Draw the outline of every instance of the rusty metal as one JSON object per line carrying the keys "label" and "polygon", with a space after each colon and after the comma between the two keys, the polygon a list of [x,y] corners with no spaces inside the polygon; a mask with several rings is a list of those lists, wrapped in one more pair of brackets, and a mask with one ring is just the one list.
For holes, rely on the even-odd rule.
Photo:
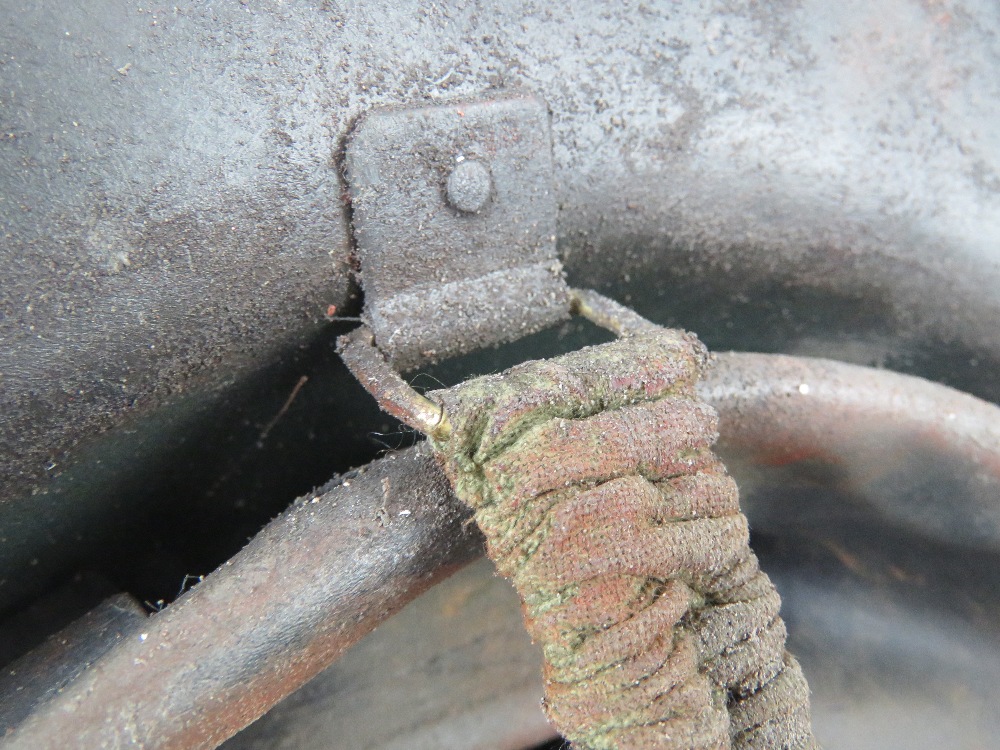
{"label": "rusty metal", "polygon": [[[464,523],[468,518],[429,456],[410,449],[374,463],[361,474],[306,497],[257,536],[246,549],[167,609],[150,617],[140,634],[120,643],[4,740],[4,747],[39,748],[144,742],[147,748],[214,747],[304,683],[352,643],[420,591],[480,553],[479,540]],[[770,477],[786,482],[790,467],[808,470],[812,488],[841,484],[891,523],[903,523],[918,535],[956,543],[957,556],[1000,550],[1000,433],[1000,408],[945,387],[903,375],[827,361],[769,355],[718,354],[699,391],[720,412],[720,450],[751,501],[747,509],[755,534],[783,533],[791,522],[816,534],[824,533],[833,509],[818,507],[821,517],[806,515],[779,497],[761,497],[755,489]],[[782,610],[788,619],[809,618],[816,596],[793,588]],[[950,503],[932,503],[920,481],[935,480],[936,498],[946,491]],[[989,566],[962,572],[973,586],[989,577]],[[984,640],[985,656],[1000,650],[1000,633]],[[815,708],[820,724],[838,697]],[[820,651],[810,659],[830,659],[834,655]]]}
{"label": "rusty metal", "polygon": [[[714,347],[824,355],[932,376],[990,399],[1000,399],[997,9],[991,0],[610,6],[594,2],[493,4],[488,10],[466,0],[442,0],[420,14],[397,2],[196,4],[164,11],[123,1],[4,3],[0,136],[0,610],[14,611],[77,571],[97,567],[133,590],[215,567],[294,495],[372,454],[363,437],[380,423],[341,410],[359,400],[342,379],[313,396],[320,382],[299,351],[310,336],[316,351],[329,344],[316,332],[331,305],[352,312],[349,209],[333,158],[356,117],[373,106],[418,101],[429,103],[529,85],[552,105],[560,257],[573,279],[625,299],[658,322],[692,328]],[[767,475],[780,475],[786,492],[754,475],[757,529],[828,523],[781,506],[791,488],[837,484],[868,508],[895,497],[922,507],[901,527],[937,539],[963,514],[949,511],[950,481],[958,476],[958,506],[971,510],[957,528],[970,550],[993,543],[973,524],[992,476],[983,487],[954,467],[977,468],[959,455],[936,461],[941,445],[919,440],[919,459],[889,455],[886,464],[844,483],[842,466],[783,447]],[[295,423],[297,409],[245,460],[244,430],[254,440],[297,380],[309,372],[297,404],[310,415]]]}
{"label": "rusty metal", "polygon": [[[828,527],[841,508],[824,506],[811,515],[787,495],[768,494],[768,487],[785,484],[789,467],[799,463],[813,473],[808,496],[815,496],[817,488],[843,491],[822,496],[830,503],[837,497],[857,498],[851,485],[837,486],[841,470],[856,468],[859,477],[875,462],[892,474],[880,489],[880,497],[904,512],[922,499],[913,482],[932,473],[946,478],[937,495],[956,491],[956,505],[963,505],[963,481],[979,485],[984,500],[1000,481],[996,465],[1000,447],[993,425],[1000,423],[1000,409],[942,386],[889,372],[812,359],[745,354],[719,354],[702,384],[701,393],[721,411],[721,448],[753,502],[749,510],[756,534],[766,537],[798,523],[808,546],[833,549]],[[941,659],[950,660],[970,646],[983,669],[967,669],[963,661],[936,665],[935,676],[921,680],[926,693],[906,698],[932,716],[937,709],[935,691],[975,688],[984,705],[996,696],[977,687],[996,659],[997,644],[942,632],[902,645],[887,635],[899,627],[912,628],[914,618],[943,617],[936,609],[921,614],[905,596],[905,584],[927,579],[915,593],[926,600],[926,587],[935,585],[931,571],[955,567],[952,559],[924,554],[926,571],[905,572],[910,563],[885,551],[882,563],[890,580],[904,585],[904,593],[890,594],[885,608],[869,599],[870,571],[847,569],[852,578],[840,583],[840,595],[830,601],[814,587],[816,574],[796,560],[778,569],[792,594],[784,606],[802,627],[800,641],[819,678],[819,717],[822,736],[843,736],[850,747],[865,741],[860,719],[887,732],[899,731],[877,723],[871,712],[879,706],[899,707],[901,690],[871,665],[904,647],[923,652],[922,643],[933,643]],[[377,722],[377,708],[358,708],[344,716],[343,674],[334,670],[307,693],[290,700],[233,744],[240,748],[280,737],[294,738],[296,748],[324,748],[332,739],[355,730],[354,723]],[[974,721],[937,718],[953,740],[978,737],[990,731],[984,714]],[[858,646],[856,637],[837,623],[863,617],[870,634],[885,629],[887,641]],[[467,689],[490,678],[455,667],[444,678]],[[442,745],[423,739],[417,729],[399,741],[409,748],[465,747],[461,739]],[[414,705],[410,727],[435,727],[437,713],[423,713]],[[860,445],[862,437],[871,450],[865,457],[854,451],[837,459],[835,446]],[[384,647],[404,649],[421,636],[410,630]],[[922,467],[899,466],[900,450],[915,450]],[[845,709],[844,684],[853,685],[861,699]],[[795,449],[807,432],[814,450],[802,454]],[[478,642],[483,632],[470,625],[464,640]],[[497,671],[518,654],[493,656]],[[464,712],[461,688],[450,711]],[[879,524],[870,517],[849,520],[877,529]],[[519,629],[514,604],[507,628]],[[425,680],[442,678],[436,669],[424,671]],[[972,588],[985,578],[980,570],[968,582]],[[323,729],[314,734],[301,728],[302,720],[310,727]],[[944,444],[954,445],[956,452],[941,453]],[[467,741],[489,741],[473,732]],[[971,458],[967,449],[977,446],[978,458]],[[917,651],[909,651],[910,661],[917,662]],[[957,605],[941,597],[943,607]],[[846,709],[857,721],[845,720]],[[941,459],[928,465],[929,455]],[[958,619],[967,616],[956,606]]]}
{"label": "rusty metal", "polygon": [[174,604],[149,618],[144,627],[95,662],[73,683],[5,736],[2,747],[41,750],[46,748],[120,746],[187,749],[215,747],[323,669],[342,652],[420,592],[481,554],[479,534],[463,522],[468,515],[451,497],[448,486],[433,461],[421,450],[408,450],[377,461],[359,473],[302,499],[255,537],[245,549]]}
{"label": "rusty metal", "polygon": [[338,340],[338,351],[351,371],[368,391],[379,393],[379,405],[385,412],[407,424],[414,426],[426,434],[447,438],[451,430],[448,418],[441,406],[419,394],[396,372],[376,346],[374,335],[365,324]]}
{"label": "rusty metal", "polygon": [[609,298],[590,290],[580,289],[572,289],[571,294],[571,309],[573,313],[581,316],[619,336],[623,336],[656,330],[661,328],[632,310]]}
{"label": "rusty metal", "polygon": [[345,164],[367,313],[378,344],[397,368],[403,369],[518,338],[567,317],[569,300],[556,252],[556,211],[548,108],[541,99],[526,95],[439,105],[378,110],[364,114],[347,141]]}
{"label": "rusty metal", "polygon": [[785,651],[786,629],[779,615],[780,598],[749,547],[747,522],[739,508],[737,487],[711,449],[717,436],[716,414],[694,393],[708,360],[708,351],[691,333],[659,327],[625,307],[592,291],[572,290],[569,309],[619,334],[620,340],[551,359],[527,361],[499,375],[476,378],[424,398],[390,369],[366,327],[340,340],[339,349],[350,369],[384,409],[426,434],[458,497],[473,509],[490,558],[515,585],[525,606],[525,626],[543,649],[547,716],[579,748],[624,747],[814,747],[807,684],[797,660]]}
{"label": "rusty metal", "polygon": [[[784,356],[734,353],[720,356],[699,387],[701,395],[720,411],[720,451],[740,480],[742,492],[753,492],[763,475],[769,475],[768,486],[802,487],[803,481],[835,489],[878,512],[887,522],[916,536],[977,550],[1000,552],[1000,409],[995,405],[932,382],[896,373],[826,360]],[[760,497],[756,511],[757,522],[779,525],[797,516],[782,507],[776,494],[769,500]]]}
{"label": "rusty metal", "polygon": [[525,633],[517,594],[484,558],[432,588],[370,634],[302,690],[290,696],[261,719],[223,745],[224,750],[260,750],[270,745],[297,750],[373,748],[380,750],[525,750],[557,736],[542,712],[541,655]]}
{"label": "rusty metal", "polygon": [[[996,7],[992,0],[966,0],[955,6],[903,0],[886,7],[856,0],[846,2],[644,5],[437,2],[421,13],[393,0],[347,3],[188,4],[175,11],[115,0],[87,4],[3,2],[0,164],[3,283],[0,287],[0,563],[0,610],[11,611],[89,565],[152,600],[175,592],[182,574],[209,572],[305,487],[372,456],[363,436],[381,426],[373,415],[343,414],[355,394],[343,380],[320,384],[320,360],[300,361],[302,344],[323,349],[323,315],[332,305],[351,315],[360,306],[350,272],[350,213],[334,154],[362,111],[403,102],[439,103],[530,86],[552,107],[559,256],[573,281],[625,299],[655,321],[693,329],[714,348],[805,353],[888,366],[946,381],[989,399],[1000,400],[1000,306],[998,146],[990,128],[1000,117]],[[310,381],[265,447],[231,470],[297,379],[308,372]]]}
{"label": "rusty metal", "polygon": [[146,610],[129,594],[119,594],[110,598],[48,639],[28,654],[0,670],[0,738],[5,728],[17,726],[45,703],[78,679],[89,667],[123,640],[138,633],[146,618]]}

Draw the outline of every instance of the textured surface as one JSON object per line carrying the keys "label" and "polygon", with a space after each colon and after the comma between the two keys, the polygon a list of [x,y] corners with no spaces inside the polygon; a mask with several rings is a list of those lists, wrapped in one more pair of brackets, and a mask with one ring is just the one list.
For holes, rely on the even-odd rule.
{"label": "textured surface", "polygon": [[147,612],[135,599],[126,594],[119,594],[108,599],[51,637],[24,657],[4,667],[0,672],[0,738],[9,729],[20,724],[42,705],[67,688],[95,662],[127,638],[136,637],[146,621]]}
{"label": "textured surface", "polygon": [[[545,102],[533,96],[510,96],[429,107],[376,110],[363,116],[350,135],[345,154],[345,173],[350,189],[353,225],[365,294],[365,312],[380,347],[398,369],[405,369],[520,338],[568,317],[568,294],[556,254],[556,214],[549,116]],[[466,211],[454,206],[473,185],[459,177],[470,167],[486,184],[467,198],[477,205]]]}
{"label": "textured surface", "polygon": [[[149,4],[134,0],[95,0],[81,4],[1,0],[0,47],[0,526],[19,530],[0,545],[2,607],[89,564],[113,578],[142,577],[144,599],[173,595],[184,573],[207,573],[293,497],[374,453],[364,436],[381,425],[372,414],[359,426],[340,410],[356,398],[343,377],[322,388],[297,359],[331,304],[351,314],[349,209],[335,158],[356,117],[376,106],[465,100],[525,86],[552,107],[558,251],[572,281],[626,299],[654,321],[694,329],[711,347],[827,356],[922,374],[997,400],[1000,300],[1000,144],[992,124],[1000,119],[998,9],[992,0],[939,4],[914,0],[740,4],[703,0],[678,3],[506,2],[484,6],[460,0],[290,4],[286,2]],[[294,429],[239,461],[304,371],[312,378],[295,406],[309,404]],[[124,556],[108,555],[108,538],[143,540]],[[149,592],[152,564],[173,578]]]}
{"label": "textured surface", "polygon": [[716,436],[716,412],[696,398],[694,386],[705,365],[707,353],[694,336],[660,329],[550,360],[529,362],[500,375],[477,379],[428,396],[443,405],[454,430],[449,440],[430,438],[458,495],[472,507],[498,570],[512,579],[524,603],[526,626],[545,654],[546,711],[563,735],[584,750],[627,748],[812,748],[807,687],[797,663],[784,650],[786,631],[778,613],[780,599],[749,548],[746,518],[739,512],[737,488],[710,450]]}
{"label": "textured surface", "polygon": [[[810,675],[815,730],[828,748],[959,748],[971,750],[990,747],[1000,728],[994,707],[1000,699],[995,677],[1000,671],[1000,606],[992,593],[1000,589],[998,503],[1000,480],[1000,409],[942,386],[893,373],[818,360],[760,355],[721,354],[700,385],[701,394],[721,415],[720,451],[746,490],[741,501],[755,525],[755,545],[784,598],[783,617],[792,619],[790,643]],[[325,750],[334,736],[365,736],[358,724],[401,731],[400,744],[424,735],[430,749],[444,709],[460,720],[470,695],[483,695],[482,672],[464,672],[467,661],[431,658],[414,672],[386,676],[394,690],[402,678],[425,689],[406,697],[404,706],[356,697],[336,667],[250,730],[243,746],[262,748],[281,741],[294,748]],[[409,575],[409,564],[434,537],[446,551],[454,541],[452,524],[469,518],[430,456],[416,457],[412,449],[371,468],[368,479],[330,490],[340,496],[335,512],[321,503],[301,505],[300,513],[326,508],[325,521],[334,529],[375,528],[380,517],[391,522],[374,538],[387,544],[385,557],[395,565],[377,587],[399,590],[425,585],[422,576]],[[282,569],[279,585],[256,591],[254,611],[286,609],[293,620],[316,591],[309,586],[321,575],[331,587],[347,581],[340,600],[347,611],[370,595],[369,588],[349,584],[372,560],[348,550],[348,559],[317,556],[318,547],[300,550],[307,537],[295,535],[291,547],[303,565]],[[238,631],[255,623],[223,618],[223,626],[237,630],[235,644],[220,661],[208,660],[180,692],[230,697],[231,664],[261,665],[260,643]],[[381,514],[387,477],[389,493],[419,480],[439,495],[427,498],[435,513],[410,515],[402,526]],[[394,633],[373,657],[394,662],[437,648],[435,636],[379,627],[379,633]],[[206,580],[217,591],[230,588],[232,599],[220,599],[225,612],[234,612],[246,597],[242,566],[225,566]],[[169,665],[161,665],[163,679],[140,686],[150,708],[161,702],[181,701]],[[513,644],[513,634],[495,634],[496,619],[475,617],[450,625],[470,644],[488,633]],[[297,648],[327,622],[321,618],[303,623],[298,637],[268,640],[273,659]],[[953,528],[919,519],[932,495],[948,492]],[[281,518],[252,548],[259,560],[293,527]],[[169,624],[176,633],[198,626],[206,612],[200,606],[185,606]],[[501,673],[527,655],[480,652]],[[528,709],[523,703],[484,709],[483,721],[503,715]],[[310,674],[298,671],[280,687],[291,690]],[[137,665],[115,656],[127,678]],[[451,548],[454,562],[466,559],[471,550]],[[442,680],[449,681],[450,699],[435,691]],[[226,730],[232,732],[247,718],[231,717]],[[135,645],[129,640],[115,647],[129,654]],[[519,616],[505,623],[523,631]],[[364,662],[354,661],[349,670],[365,671]],[[903,517],[921,521],[913,526],[898,524]],[[191,664],[180,658],[172,665],[187,669]],[[865,451],[852,450],[863,436]],[[388,712],[402,723],[386,722]]]}
{"label": "textured surface", "polygon": [[428,591],[374,631],[317,678],[224,745],[224,750],[310,750],[314,748],[354,750],[525,750],[555,736],[542,711],[541,656],[524,631],[518,599],[509,582],[499,577],[490,561],[481,559]]}
{"label": "textured surface", "polygon": [[[636,4],[512,2],[484,6],[461,2],[186,3],[161,6],[128,0],[79,3],[3,1],[0,28],[0,266],[0,402],[4,605],[90,565],[136,587],[144,599],[175,595],[184,573],[206,574],[294,496],[377,450],[367,433],[387,430],[373,413],[358,421],[342,407],[363,401],[343,377],[325,382],[313,371],[295,406],[261,452],[253,444],[303,372],[296,351],[331,303],[343,307],[349,295],[347,212],[332,157],[354,118],[374,105],[480,96],[484,90],[527,85],[553,107],[560,253],[573,280],[626,297],[653,319],[694,329],[712,346],[825,356],[919,373],[997,399],[998,284],[998,23],[996,2],[929,3],[920,1]],[[819,457],[796,487],[794,506],[844,505],[814,491],[842,475]],[[947,507],[952,495],[933,472],[923,472],[922,507]],[[777,493],[755,532],[785,531],[787,493]],[[889,669],[920,649],[889,637],[883,643]],[[966,551],[958,547],[926,550],[927,560],[958,565]],[[857,545],[882,545],[869,524],[853,527]],[[968,599],[988,611],[991,588],[968,592]],[[109,539],[135,545],[128,555],[109,555]],[[965,573],[976,582],[991,568],[979,561]],[[937,664],[912,681],[937,683]],[[135,528],[134,519],[152,511],[155,521]],[[105,429],[102,453],[89,451]]]}
{"label": "textured surface", "polygon": [[41,750],[71,747],[131,747],[187,750],[216,747],[337,658],[346,649],[422,591],[479,555],[481,539],[452,498],[447,483],[425,448],[390,456],[301,499],[260,533],[242,551],[171,606],[144,621],[141,634],[131,631],[58,693],[15,726],[4,728],[3,748]]}
{"label": "textured surface", "polygon": [[[940,385],[885,371],[808,358],[716,353],[698,393],[720,413],[720,439],[716,449],[740,484],[742,505],[754,530],[754,547],[783,597],[782,617],[789,622],[789,646],[809,676],[813,724],[818,739],[830,750],[992,749],[1000,724],[994,707],[1000,702],[1000,604],[993,595],[1000,587],[1000,408]],[[420,659],[440,645],[436,615],[423,627],[411,620],[406,627],[380,626],[365,657],[345,656],[343,670],[335,666],[245,731],[235,747],[264,748],[272,744],[304,750],[327,750],[338,736],[359,737],[362,748],[406,726],[400,745],[442,726],[441,710],[467,717],[467,696],[480,697],[494,678],[505,683],[511,665],[539,654],[488,651],[491,642],[513,643],[523,630],[518,603],[509,589],[483,579],[476,590],[492,589],[503,604],[474,597],[472,617],[441,628],[450,636],[484,648],[473,658]],[[436,745],[432,736],[423,747],[466,750],[462,738]],[[520,721],[498,705],[496,715],[508,717],[496,741]],[[410,654],[422,665],[383,674],[380,665],[410,664]],[[497,678],[481,672],[480,659],[489,660]],[[540,673],[531,682],[536,697],[543,693]],[[476,723],[468,736],[490,741]],[[356,676],[372,692],[353,693]],[[479,577],[491,579],[490,567],[477,566]],[[543,715],[535,698],[533,720]],[[507,616],[491,613],[508,606]],[[391,704],[376,697],[392,694]]]}

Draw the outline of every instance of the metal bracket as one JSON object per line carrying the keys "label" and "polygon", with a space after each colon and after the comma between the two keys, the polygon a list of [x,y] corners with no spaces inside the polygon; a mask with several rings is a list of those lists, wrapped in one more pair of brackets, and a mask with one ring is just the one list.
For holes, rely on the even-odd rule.
{"label": "metal bracket", "polygon": [[402,370],[520,337],[569,317],[569,295],[556,254],[556,208],[552,182],[552,159],[548,109],[543,101],[530,95],[468,103],[371,111],[360,120],[346,144],[346,173],[353,208],[353,225],[366,299],[366,313],[378,345],[395,367]]}

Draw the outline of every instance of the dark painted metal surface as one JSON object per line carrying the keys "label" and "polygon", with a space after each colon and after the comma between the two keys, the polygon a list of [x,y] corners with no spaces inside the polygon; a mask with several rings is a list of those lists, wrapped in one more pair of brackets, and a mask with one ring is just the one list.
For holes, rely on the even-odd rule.
{"label": "dark painted metal surface", "polygon": [[[463,2],[288,5],[276,2],[156,6],[125,0],[71,4],[0,0],[0,528],[0,612],[9,612],[81,570],[95,570],[150,601],[173,596],[185,574],[203,574],[226,558],[290,498],[374,453],[368,433],[392,431],[334,360],[326,314],[359,310],[350,276],[348,214],[336,158],[354,119],[374,106],[459,100],[528,87],[551,106],[559,254],[573,283],[610,293],[656,321],[695,329],[710,346],[819,355],[922,374],[997,401],[1000,358],[1000,146],[994,125],[1000,118],[1000,10],[987,0],[945,5],[906,0],[725,5],[714,2],[555,5],[527,0],[484,8]],[[749,507],[762,543],[794,569],[814,557],[877,595],[842,593],[843,575],[801,579],[798,590],[815,617],[844,627],[816,627],[814,642],[894,669],[915,654],[963,654],[953,675],[931,658],[910,676],[935,700],[841,704],[830,723],[842,730],[895,715],[895,730],[926,738],[972,706],[966,729],[988,715],[963,673],[991,686],[993,637],[982,612],[992,615],[993,515],[984,487],[961,472],[980,459],[959,455],[918,425],[926,441],[908,447],[923,460],[836,447],[831,458],[863,460],[871,475],[815,460],[790,460],[767,481],[747,472]],[[845,677],[833,694],[867,695]],[[796,526],[828,530],[796,544]]]}
{"label": "dark painted metal surface", "polygon": [[[77,571],[92,571],[145,601],[172,600],[183,588],[184,581],[207,573],[237,552],[255,532],[294,498],[327,481],[332,474],[366,463],[381,446],[379,439],[392,445],[405,444],[406,436],[393,435],[392,419],[382,416],[340,362],[333,348],[337,335],[348,328],[335,324],[256,373],[229,372],[217,402],[194,390],[176,397],[171,410],[157,412],[149,421],[130,421],[98,441],[77,447],[77,457],[52,469],[61,475],[44,491],[26,496],[8,495],[0,505],[0,611],[9,612],[31,594],[73,579]],[[105,593],[90,603],[95,607]]]}
{"label": "dark painted metal surface", "polygon": [[5,282],[0,286],[0,528],[19,531],[0,537],[0,609],[9,609],[87,565],[124,578],[148,569],[135,583],[155,600],[187,573],[204,573],[277,509],[267,498],[292,496],[366,456],[363,436],[380,425],[373,415],[329,415],[356,400],[345,379],[332,378],[329,401],[306,385],[283,434],[241,459],[307,368],[298,347],[325,341],[317,332],[330,305],[352,312],[348,221],[336,156],[353,120],[373,106],[463,99],[528,87],[551,105],[559,254],[575,285],[598,287],[655,320],[696,330],[711,346],[820,355],[921,373],[997,401],[996,367],[1000,360],[1000,188],[998,8],[986,0],[943,5],[909,1],[727,5],[714,2],[555,5],[529,0],[482,7],[464,2],[279,3],[150,5],[129,0],[99,0],[82,4],[0,2],[0,264]]}
{"label": "dark painted metal surface", "polygon": [[[1000,524],[1000,408],[935,384],[896,374],[825,361],[760,355],[720,354],[701,391],[720,412],[721,449],[739,481],[764,567],[778,582],[792,639],[813,684],[816,729],[831,747],[918,747],[973,747],[998,729],[991,706],[1000,698],[987,676],[1000,661]],[[479,554],[479,541],[465,523],[467,517],[428,455],[408,449],[372,465],[361,475],[302,499],[239,554],[176,603],[148,620],[144,635],[123,641],[8,739],[5,747],[61,747],[72,737],[87,744],[144,742],[146,747],[213,747],[309,679],[353,642],[426,587]],[[355,723],[377,722],[386,705],[344,703],[343,672],[334,671],[239,741],[308,748]],[[413,732],[393,735],[403,743],[433,726],[448,705],[462,714],[463,690],[430,705],[418,700],[406,708]],[[311,704],[327,713],[309,720],[324,729],[308,736],[296,727]],[[953,501],[935,504],[940,514],[927,514],[927,483]],[[408,635],[402,631],[382,648],[406,650]],[[421,666],[429,689],[435,684],[434,667]],[[939,726],[921,735],[930,718]],[[523,710],[521,703],[496,710]],[[466,637],[477,638],[474,622]]]}

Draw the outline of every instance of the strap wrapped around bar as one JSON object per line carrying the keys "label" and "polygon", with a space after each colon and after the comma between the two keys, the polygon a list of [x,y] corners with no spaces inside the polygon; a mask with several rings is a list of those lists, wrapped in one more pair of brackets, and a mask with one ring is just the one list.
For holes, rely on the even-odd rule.
{"label": "strap wrapped around bar", "polygon": [[774,750],[810,750],[817,747],[811,731],[808,686],[796,660],[785,651],[786,628],[779,615],[780,597],[749,547],[747,520],[739,509],[737,487],[711,449],[717,437],[717,415],[694,390],[707,362],[707,351],[693,335],[646,325],[625,338],[546,361],[527,362],[499,375],[485,376],[426,396],[443,408],[451,429],[428,437],[459,498],[471,506],[497,569],[512,580],[522,598],[527,629],[542,649],[545,662],[546,713],[578,750]]}

